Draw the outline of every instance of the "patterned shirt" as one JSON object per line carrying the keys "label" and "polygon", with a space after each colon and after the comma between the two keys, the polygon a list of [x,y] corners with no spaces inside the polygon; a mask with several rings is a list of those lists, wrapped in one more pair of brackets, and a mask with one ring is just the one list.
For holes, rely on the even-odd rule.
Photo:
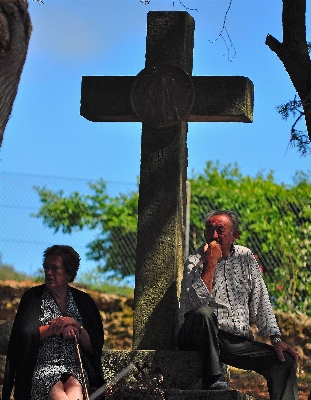
{"label": "patterned shirt", "polygon": [[268,292],[260,271],[257,261],[250,250],[244,246],[234,245],[230,254],[227,259],[220,259],[217,264],[214,275],[211,294],[201,278],[204,260],[203,247],[199,248],[196,254],[190,256],[185,263],[183,280],[181,286],[179,321],[181,327],[184,320],[184,316],[188,311],[196,309],[201,306],[208,306],[212,307],[218,319],[220,329],[237,335],[248,336],[251,323],[255,323],[258,329],[258,334],[265,337],[273,335],[281,335],[270,301]]}
{"label": "patterned shirt", "polygon": [[[60,336],[54,334],[42,340],[39,349],[36,366],[33,374],[32,383],[31,400],[38,400],[47,399],[49,391],[60,378],[62,373],[72,373],[75,378],[83,385],[75,344],[73,339],[66,339]],[[46,287],[43,292],[42,299],[41,310],[39,320],[39,325],[42,326],[46,325],[52,320],[63,315],[54,299]],[[76,319],[79,323],[83,323],[76,304],[71,293],[70,288],[68,288],[67,297],[66,315]],[[88,383],[88,378],[85,370],[85,376]]]}

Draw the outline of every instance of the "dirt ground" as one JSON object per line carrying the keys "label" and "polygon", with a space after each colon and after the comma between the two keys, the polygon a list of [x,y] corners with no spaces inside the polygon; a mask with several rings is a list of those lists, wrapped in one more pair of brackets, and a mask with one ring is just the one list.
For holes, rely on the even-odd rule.
{"label": "dirt ground", "polygon": [[[238,370],[232,368],[230,371],[230,388],[234,389],[246,394],[251,395],[256,399],[261,400],[269,400],[269,396],[265,379],[260,375],[250,371],[246,371]],[[311,376],[302,376],[298,378],[298,386],[299,400],[311,400]]]}

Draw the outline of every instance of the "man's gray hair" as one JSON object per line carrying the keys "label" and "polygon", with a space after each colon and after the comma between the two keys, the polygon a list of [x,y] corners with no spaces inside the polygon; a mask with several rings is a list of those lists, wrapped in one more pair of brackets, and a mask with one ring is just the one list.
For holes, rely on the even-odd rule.
{"label": "man's gray hair", "polygon": [[238,216],[236,212],[231,210],[220,210],[216,211],[208,212],[205,217],[205,228],[211,217],[218,215],[225,215],[229,217],[232,223],[232,232],[234,232],[239,229],[239,220]]}

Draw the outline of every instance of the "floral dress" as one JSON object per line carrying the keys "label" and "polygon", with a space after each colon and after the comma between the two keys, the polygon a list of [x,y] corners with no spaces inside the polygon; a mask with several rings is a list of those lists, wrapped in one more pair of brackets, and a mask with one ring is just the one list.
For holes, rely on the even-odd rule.
{"label": "floral dress", "polygon": [[[76,351],[75,344],[73,339],[65,339],[54,334],[42,340],[40,346],[36,364],[33,375],[32,381],[31,400],[43,400],[48,398],[48,394],[50,390],[60,378],[63,373],[70,373],[82,384],[82,378]],[[46,325],[55,318],[63,316],[55,300],[46,287],[42,296],[42,301],[39,320],[39,325],[42,326]],[[79,323],[83,323],[80,315],[76,304],[72,296],[70,289],[68,287],[66,312],[65,316],[74,317]],[[88,382],[86,371],[84,371],[87,384]]]}

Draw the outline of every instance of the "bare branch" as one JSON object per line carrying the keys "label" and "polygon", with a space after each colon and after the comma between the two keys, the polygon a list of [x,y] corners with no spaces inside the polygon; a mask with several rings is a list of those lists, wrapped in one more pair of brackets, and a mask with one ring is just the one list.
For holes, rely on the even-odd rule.
{"label": "bare branch", "polygon": [[[224,17],[222,28],[219,34],[213,41],[209,40],[209,42],[214,43],[220,38],[224,41],[225,44],[227,49],[228,57],[229,59],[229,56],[230,48],[231,47],[234,51],[234,55],[233,56],[230,60],[230,62],[233,60],[236,54],[236,50],[234,46],[230,36],[227,30],[226,23],[227,17],[232,4],[232,1],[234,0],[230,0],[229,4]],[[230,43],[230,47],[229,47],[227,43],[226,39],[223,34],[225,32]]]}
{"label": "bare branch", "polygon": [[300,155],[305,156],[311,153],[311,145],[306,131],[297,130],[296,126],[301,119],[305,116],[302,101],[295,95],[293,100],[291,100],[284,104],[282,104],[276,107],[279,114],[281,114],[282,118],[286,120],[291,116],[295,117],[295,121],[292,125],[290,135],[289,146],[295,147],[300,154]]}
{"label": "bare branch", "polygon": [[[186,6],[186,5],[181,2],[181,0],[179,0],[180,5],[181,5],[186,9],[190,11],[197,11],[198,13],[198,9],[194,8],[190,8]],[[173,8],[174,6],[174,0],[173,2]]]}

